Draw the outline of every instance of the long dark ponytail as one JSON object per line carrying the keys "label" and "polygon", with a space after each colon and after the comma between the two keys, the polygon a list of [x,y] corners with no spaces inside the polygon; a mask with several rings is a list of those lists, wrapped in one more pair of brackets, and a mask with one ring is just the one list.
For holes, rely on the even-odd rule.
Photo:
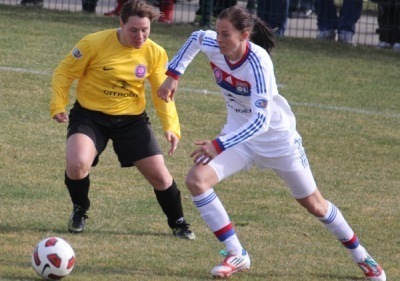
{"label": "long dark ponytail", "polygon": [[248,10],[239,6],[233,6],[223,10],[219,15],[217,19],[226,19],[230,21],[235,28],[239,31],[248,31],[250,34],[250,40],[254,43],[260,46],[270,53],[275,46],[275,35],[274,31],[266,25],[266,23],[256,16],[252,15]]}

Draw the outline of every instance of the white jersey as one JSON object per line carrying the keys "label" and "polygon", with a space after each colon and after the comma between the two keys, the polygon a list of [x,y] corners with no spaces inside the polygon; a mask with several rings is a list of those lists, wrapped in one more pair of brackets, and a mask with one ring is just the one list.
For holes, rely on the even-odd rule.
{"label": "white jersey", "polygon": [[253,147],[255,153],[270,157],[283,156],[288,143],[292,143],[296,133],[296,120],[286,99],[278,93],[272,62],[267,52],[261,47],[250,42],[247,43],[247,49],[245,54],[239,61],[233,62],[229,61],[227,57],[221,54],[216,39],[216,32],[199,30],[193,33],[171,61],[168,68],[168,74],[177,77],[183,74],[186,68],[200,50],[208,57],[216,81],[226,101],[227,115],[227,121],[218,137],[214,140],[222,151],[244,141]]}

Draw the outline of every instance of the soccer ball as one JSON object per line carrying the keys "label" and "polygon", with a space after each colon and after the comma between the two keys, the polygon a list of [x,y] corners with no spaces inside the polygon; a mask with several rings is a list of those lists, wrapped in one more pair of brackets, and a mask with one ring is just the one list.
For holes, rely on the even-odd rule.
{"label": "soccer ball", "polygon": [[64,277],[71,273],[74,267],[75,261],[75,256],[74,252],[72,248],[66,241],[61,238],[57,237],[48,237],[38,243],[33,252],[32,257],[32,265],[36,273],[43,278],[47,280],[59,280]]}

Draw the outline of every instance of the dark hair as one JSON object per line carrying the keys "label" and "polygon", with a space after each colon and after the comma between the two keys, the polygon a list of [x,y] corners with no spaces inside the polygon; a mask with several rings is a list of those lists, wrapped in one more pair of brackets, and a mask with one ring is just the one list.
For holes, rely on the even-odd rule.
{"label": "dark hair", "polygon": [[120,17],[121,21],[125,24],[130,16],[137,16],[141,18],[147,17],[148,18],[152,21],[159,16],[159,13],[157,13],[154,7],[143,0],[128,0],[123,6],[121,10]]}
{"label": "dark hair", "polygon": [[256,16],[253,15],[246,9],[236,5],[225,9],[219,14],[218,19],[226,19],[231,22],[235,29],[242,32],[247,30],[250,34],[250,40],[254,43],[260,46],[265,49],[269,54],[275,46],[275,35],[274,31],[266,25],[266,23]]}

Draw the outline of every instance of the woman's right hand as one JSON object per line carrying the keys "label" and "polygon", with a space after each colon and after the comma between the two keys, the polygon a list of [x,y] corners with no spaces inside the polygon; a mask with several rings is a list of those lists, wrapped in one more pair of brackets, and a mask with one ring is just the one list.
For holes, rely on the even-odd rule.
{"label": "woman's right hand", "polygon": [[60,113],[53,116],[53,119],[59,123],[65,123],[69,121],[69,118],[67,113],[63,112],[64,113]]}
{"label": "woman's right hand", "polygon": [[157,94],[160,98],[166,102],[173,101],[174,101],[174,97],[176,90],[178,86],[178,80],[175,79],[169,76],[168,76],[160,87],[157,92]]}

